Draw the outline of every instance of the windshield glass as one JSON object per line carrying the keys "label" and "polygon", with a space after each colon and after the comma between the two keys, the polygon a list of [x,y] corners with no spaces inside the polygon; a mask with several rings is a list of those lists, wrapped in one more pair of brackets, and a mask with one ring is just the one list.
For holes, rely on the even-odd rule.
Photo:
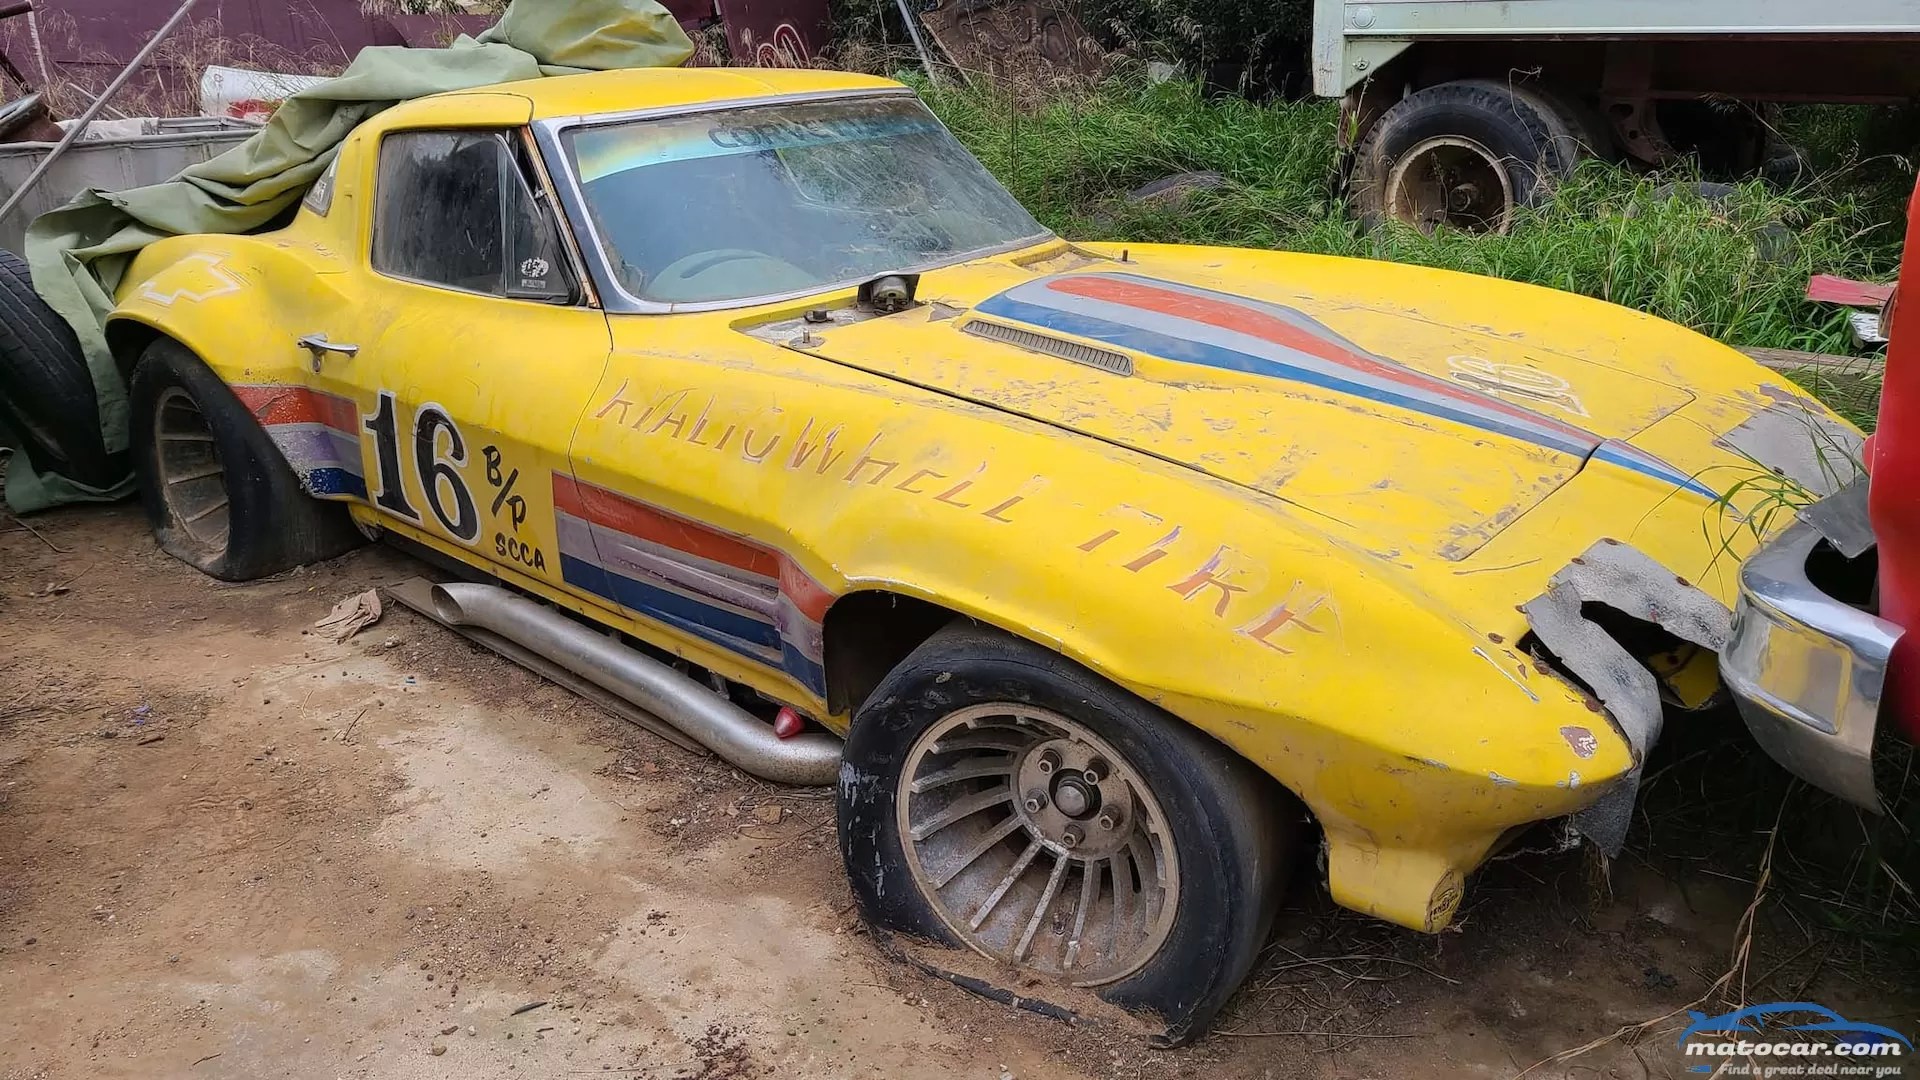
{"label": "windshield glass", "polygon": [[568,149],[609,263],[630,295],[659,302],[713,302],[789,293],[960,260],[967,254],[1046,236],[1045,231],[919,103],[905,96],[764,106],[576,129],[568,136]]}

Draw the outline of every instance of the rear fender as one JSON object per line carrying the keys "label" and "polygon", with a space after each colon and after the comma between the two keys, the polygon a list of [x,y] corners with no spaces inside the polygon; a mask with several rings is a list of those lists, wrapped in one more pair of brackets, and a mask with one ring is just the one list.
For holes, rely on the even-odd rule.
{"label": "rear fender", "polygon": [[[353,402],[313,387],[310,354],[295,342],[346,302],[334,285],[339,275],[325,246],[285,242],[269,236],[198,236],[171,238],[149,246],[138,255],[118,292],[118,304],[108,320],[107,334],[123,373],[129,374],[147,345],[157,337],[168,337],[187,347],[229,385],[267,431],[308,493],[320,498],[365,498],[357,444],[357,422]],[[299,289],[267,288],[267,282],[298,282]]]}

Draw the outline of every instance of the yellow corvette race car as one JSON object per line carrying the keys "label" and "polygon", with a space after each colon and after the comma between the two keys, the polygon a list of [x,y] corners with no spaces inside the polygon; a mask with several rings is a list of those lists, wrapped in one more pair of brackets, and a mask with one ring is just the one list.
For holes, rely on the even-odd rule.
{"label": "yellow corvette race car", "polygon": [[[469,579],[435,594],[448,621],[474,624],[649,707],[747,768],[781,779],[837,784],[844,859],[866,917],[1162,1017],[1173,1040],[1201,1031],[1261,949],[1303,822],[1318,826],[1333,898],[1396,924],[1437,932],[1456,914],[1466,876],[1523,826],[1553,819],[1617,848],[1665,709],[1711,696],[1742,555],[1756,544],[1754,475],[1832,480],[1820,449],[1856,436],[1819,405],[1732,350],[1671,324],[1562,292],[1412,267],[1266,251],[1070,243],[1049,234],[896,82],[820,71],[686,69],[584,74],[421,99],[382,112],[352,133],[293,221],[274,232],[170,238],[147,247],[124,279],[108,334],[130,380],[136,467],[161,544],[208,574],[243,580],[342,552],[366,534],[400,541]],[[726,680],[726,697],[649,659],[666,653]]]}

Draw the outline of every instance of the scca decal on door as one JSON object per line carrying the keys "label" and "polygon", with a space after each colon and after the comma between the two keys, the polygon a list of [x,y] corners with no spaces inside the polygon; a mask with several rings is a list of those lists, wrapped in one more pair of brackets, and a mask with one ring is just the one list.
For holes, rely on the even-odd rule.
{"label": "scca decal on door", "polygon": [[[468,460],[466,441],[454,420],[438,404],[425,403],[416,410],[413,427],[414,461],[417,476],[429,508],[445,532],[467,545],[477,541],[481,525],[476,505],[461,472]],[[374,437],[376,456],[373,502],[385,511],[417,524],[423,519],[408,499],[401,472],[397,401],[391,391],[379,391],[379,408],[363,425]],[[444,460],[442,454],[442,431],[446,435]]]}
{"label": "scca decal on door", "polygon": [[519,535],[520,528],[526,522],[528,511],[525,497],[516,493],[515,487],[520,477],[519,468],[503,469],[504,456],[497,446],[489,445],[480,451],[485,462],[487,484],[495,490],[490,510],[498,526],[504,514],[505,523],[512,529],[512,536],[503,530],[495,532],[494,547],[497,558],[514,560],[528,568],[544,574],[548,570],[543,552],[530,541],[522,540]]}

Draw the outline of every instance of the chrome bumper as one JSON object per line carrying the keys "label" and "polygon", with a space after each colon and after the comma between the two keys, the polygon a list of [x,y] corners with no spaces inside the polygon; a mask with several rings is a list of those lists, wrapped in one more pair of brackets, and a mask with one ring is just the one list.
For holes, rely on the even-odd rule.
{"label": "chrome bumper", "polygon": [[1743,565],[1730,638],[1721,655],[1720,669],[1755,740],[1782,766],[1815,786],[1877,813],[1882,809],[1873,778],[1872,749],[1888,658],[1901,628],[1829,596],[1807,578],[1807,562],[1823,534],[1803,519],[1782,531],[1758,548]]}

